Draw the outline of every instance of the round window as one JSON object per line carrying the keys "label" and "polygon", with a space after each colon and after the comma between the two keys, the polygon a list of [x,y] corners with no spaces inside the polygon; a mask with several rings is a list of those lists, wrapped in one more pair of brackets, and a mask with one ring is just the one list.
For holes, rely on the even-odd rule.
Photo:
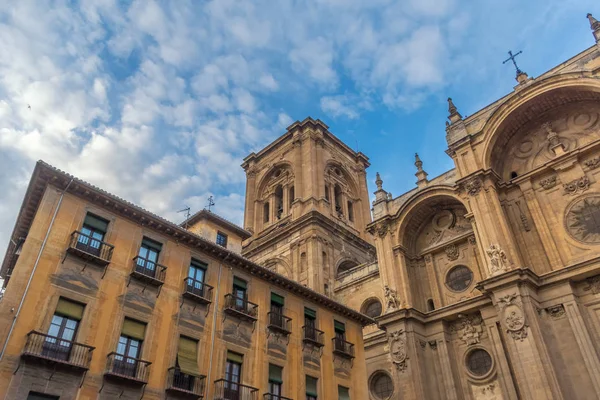
{"label": "round window", "polygon": [[385,373],[381,372],[376,372],[371,380],[370,391],[375,398],[379,400],[385,400],[389,399],[392,395],[394,391],[394,387],[393,382],[389,375]]}
{"label": "round window", "polygon": [[362,312],[368,316],[372,318],[379,317],[382,313],[382,305],[380,301],[375,299],[371,300],[368,300],[362,308]]}
{"label": "round window", "polygon": [[482,349],[478,348],[470,352],[467,357],[467,367],[470,372],[474,375],[480,377],[485,375],[491,370],[492,366],[492,359],[489,353]]}
{"label": "round window", "polygon": [[448,273],[446,277],[446,284],[451,290],[456,291],[463,291],[467,289],[471,283],[473,279],[473,274],[471,270],[465,266],[460,265],[451,269]]}

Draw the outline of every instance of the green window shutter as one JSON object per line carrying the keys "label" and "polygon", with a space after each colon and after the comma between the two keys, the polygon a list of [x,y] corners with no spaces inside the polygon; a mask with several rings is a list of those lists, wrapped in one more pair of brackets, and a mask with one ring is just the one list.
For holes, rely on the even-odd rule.
{"label": "green window shutter", "polygon": [[227,361],[229,361],[241,364],[243,363],[243,355],[234,352],[228,351],[227,354]]}
{"label": "green window shutter", "polygon": [[208,265],[206,265],[208,264],[203,262],[192,258],[191,261],[191,266],[198,268],[206,269]]}
{"label": "green window shutter", "polygon": [[341,386],[338,386],[338,399],[341,400],[350,400],[349,389],[345,387]]}
{"label": "green window shutter", "polygon": [[247,288],[247,282],[239,278],[235,277],[234,277],[233,281],[233,285],[243,289],[246,290]]}
{"label": "green window shutter", "polygon": [[200,375],[198,367],[198,341],[193,339],[188,338],[180,335],[179,341],[177,357],[179,367],[182,372],[186,374],[196,376]]}
{"label": "green window shutter", "polygon": [[90,227],[105,233],[107,232],[108,225],[108,221],[92,214],[88,213],[85,218],[84,223],[84,225],[86,225]]}
{"label": "green window shutter", "polygon": [[130,337],[139,340],[143,341],[145,336],[146,324],[136,321],[131,319],[125,318],[124,323],[123,321],[122,335]]}
{"label": "green window shutter", "polygon": [[284,297],[281,296],[274,293],[271,293],[271,303],[273,303],[280,306],[284,306]]}
{"label": "green window shutter", "polygon": [[162,244],[146,237],[144,237],[142,241],[142,246],[145,247],[153,249],[158,252],[160,252],[162,249]]}
{"label": "green window shutter", "polygon": [[305,317],[311,318],[312,319],[316,319],[316,311],[305,307],[304,310]]}
{"label": "green window shutter", "polygon": [[334,328],[336,332],[345,332],[345,324],[341,322],[334,320]]}
{"label": "green window shutter", "polygon": [[269,382],[279,383],[283,383],[282,376],[282,367],[276,366],[278,365],[269,364]]}
{"label": "green window shutter", "polygon": [[55,313],[62,315],[66,317],[71,318],[78,321],[82,319],[84,309],[85,305],[71,301],[61,297],[58,302]]}
{"label": "green window shutter", "polygon": [[318,379],[307,375],[306,378],[306,395],[316,397],[318,396],[318,391],[317,387]]}

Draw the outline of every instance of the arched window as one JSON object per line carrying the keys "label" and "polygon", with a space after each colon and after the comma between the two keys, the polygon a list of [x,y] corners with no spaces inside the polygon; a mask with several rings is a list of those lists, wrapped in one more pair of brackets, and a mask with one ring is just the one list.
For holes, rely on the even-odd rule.
{"label": "arched window", "polygon": [[291,186],[288,193],[289,197],[289,210],[291,210],[292,204],[294,202],[295,198],[295,190],[294,186]]}
{"label": "arched window", "polygon": [[337,273],[338,276],[343,273],[352,269],[358,265],[358,263],[354,261],[346,260],[348,261],[344,261],[338,268]]}
{"label": "arched window", "polygon": [[434,303],[433,299],[428,299],[427,302],[427,311],[434,311],[435,309]]}
{"label": "arched window", "polygon": [[370,382],[370,391],[373,396],[378,400],[387,400],[391,397],[394,392],[394,385],[392,380],[390,376],[385,372],[379,371],[372,375]]}
{"label": "arched window", "polygon": [[334,187],[334,194],[335,210],[338,215],[341,216],[343,215],[342,200],[342,191],[339,185],[337,183]]}
{"label": "arched window", "polygon": [[383,310],[382,307],[382,303],[377,299],[369,299],[362,304],[361,311],[362,313],[372,318],[373,318],[377,317],[381,315]]}
{"label": "arched window", "polygon": [[325,184],[325,199],[328,201],[330,201],[330,188],[328,184]]}
{"label": "arched window", "polygon": [[263,221],[264,223],[268,223],[269,221],[270,215],[269,217],[270,211],[270,206],[268,201],[264,203],[263,210]]}
{"label": "arched window", "polygon": [[349,221],[354,222],[353,208],[353,204],[352,201],[348,201],[347,203],[348,211],[348,217]]}
{"label": "arched window", "polygon": [[283,213],[283,189],[281,185],[278,185],[275,190],[275,202],[276,218],[280,220]]}

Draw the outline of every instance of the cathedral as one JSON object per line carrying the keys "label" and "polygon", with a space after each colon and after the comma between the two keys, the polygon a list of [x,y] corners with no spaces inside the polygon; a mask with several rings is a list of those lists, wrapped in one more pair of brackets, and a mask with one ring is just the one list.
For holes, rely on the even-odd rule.
{"label": "cathedral", "polygon": [[307,118],[288,127],[285,133],[259,152],[248,155],[241,164],[247,176],[243,227],[204,209],[179,226],[41,161],[36,165],[0,271],[7,289],[0,303],[0,399],[55,399],[371,400],[592,400],[600,397],[600,22],[588,14],[594,45],[535,78],[516,68],[516,84],[509,94],[466,118],[449,97],[446,127],[447,154],[454,162],[454,168],[430,179],[419,156],[415,154],[416,186],[394,198],[376,172],[374,197],[370,197],[367,182],[368,157],[341,142],[320,119]]}
{"label": "cathedral", "polygon": [[415,155],[416,187],[396,198],[387,192],[378,173],[374,202],[370,205],[366,177],[368,158],[339,141],[322,121],[309,118],[291,125],[285,134],[260,152],[250,154],[243,163],[247,178],[244,228],[253,234],[244,243],[243,256],[374,318],[378,322],[363,329],[370,400],[429,399],[600,399],[600,152],[600,22],[588,15],[596,44],[534,79],[518,68],[513,92],[465,118],[448,98],[447,152],[456,167],[430,180],[419,157]]}

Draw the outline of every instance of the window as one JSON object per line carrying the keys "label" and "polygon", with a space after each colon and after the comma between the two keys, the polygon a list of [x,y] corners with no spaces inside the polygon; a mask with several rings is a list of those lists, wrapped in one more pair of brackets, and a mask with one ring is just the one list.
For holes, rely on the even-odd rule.
{"label": "window", "polygon": [[276,217],[277,219],[281,219],[284,210],[283,209],[283,189],[281,185],[278,185],[275,190],[275,205]]}
{"label": "window", "polygon": [[456,291],[463,291],[467,289],[473,280],[473,274],[471,270],[465,266],[461,265],[456,266],[449,271],[446,277],[446,284],[451,290]]}
{"label": "window", "polygon": [[264,223],[268,223],[270,218],[269,213],[270,215],[270,206],[268,201],[264,203],[263,210],[263,221]]}
{"label": "window", "polygon": [[28,394],[27,400],[58,400],[61,398],[58,396],[45,394],[31,391]]}
{"label": "window", "polygon": [[338,400],[350,400],[350,398],[349,389],[345,387],[341,386],[338,385]]}
{"label": "window", "polygon": [[201,297],[206,297],[204,282],[206,269],[206,264],[197,260],[192,259],[188,271],[187,286],[186,290],[192,293]]}
{"label": "window", "polygon": [[301,272],[305,272],[307,269],[307,256],[305,252],[302,252],[300,256],[300,270]]}
{"label": "window", "polygon": [[227,246],[227,239],[228,239],[227,235],[219,231],[217,233],[216,243],[221,246],[226,248]]}
{"label": "window", "polygon": [[239,385],[241,382],[241,378],[243,359],[243,355],[229,351],[228,350],[227,356],[225,376],[224,399],[239,399],[240,393],[240,389]]}
{"label": "window", "polygon": [[282,395],[282,386],[283,382],[282,378],[283,374],[282,372],[283,368],[273,364],[269,364],[269,393],[277,398]]}
{"label": "window", "polygon": [[69,359],[73,341],[74,341],[79,322],[82,318],[84,309],[84,305],[60,297],[52,320],[42,347],[42,355],[47,357],[66,361]]}
{"label": "window", "polygon": [[317,342],[316,321],[316,311],[305,307],[304,312],[304,334],[306,339],[310,339]]}
{"label": "window", "polygon": [[346,351],[346,347],[345,324],[336,320],[334,320],[335,339],[334,344],[335,342],[335,349],[338,350],[345,352]]}
{"label": "window", "polygon": [[113,372],[123,375],[135,377],[137,374],[137,369],[142,343],[144,339],[146,326],[145,324],[131,319],[125,318],[123,323],[122,332],[117,347],[115,359],[114,361]]}
{"label": "window", "polygon": [[101,244],[107,231],[108,225],[108,221],[92,214],[88,213],[85,218],[81,229],[81,233],[78,237],[76,247],[81,250],[97,256],[100,255],[101,249]]}
{"label": "window", "polygon": [[173,381],[174,386],[184,390],[193,391],[195,381],[200,374],[198,367],[198,341],[194,339],[183,336],[180,336],[178,346],[176,366],[177,367]]}
{"label": "window", "polygon": [[433,299],[428,299],[427,302],[427,310],[430,311],[434,311],[435,309],[435,307]]}
{"label": "window", "polygon": [[329,185],[326,184],[324,189],[325,191],[325,199],[328,201],[330,201],[330,190]]}
{"label": "window", "polygon": [[289,208],[291,211],[292,203],[294,202],[295,198],[295,190],[294,186],[291,186],[289,189]]}
{"label": "window", "polygon": [[271,293],[270,318],[269,324],[284,328],[284,319],[283,315],[284,301],[284,297],[281,296],[275,293]]}
{"label": "window", "polygon": [[235,308],[244,312],[246,311],[245,307],[245,303],[247,298],[247,282],[239,278],[234,277],[233,284],[233,295],[235,299]]}
{"label": "window", "polygon": [[353,222],[354,220],[353,209],[353,205],[352,201],[348,201],[347,203],[348,211],[348,217],[349,221]]}
{"label": "window", "polygon": [[378,400],[388,400],[394,392],[393,382],[389,375],[383,372],[376,372],[371,379],[370,389],[371,394]]}
{"label": "window", "polygon": [[148,238],[144,237],[140,247],[138,256],[136,260],[136,271],[145,275],[152,277],[154,277],[156,273],[156,266],[160,252],[162,248],[162,244]]}
{"label": "window", "polygon": [[339,185],[336,184],[334,187],[334,198],[335,210],[338,216],[342,216],[343,215],[342,202],[342,198],[341,200],[342,195],[342,191]]}
{"label": "window", "polygon": [[361,312],[372,318],[379,317],[382,313],[382,305],[380,301],[376,299],[370,299],[365,302],[362,308]]}
{"label": "window", "polygon": [[318,396],[318,379],[307,375],[306,378],[306,400],[317,400]]}
{"label": "window", "polygon": [[474,375],[480,377],[485,375],[491,370],[492,366],[492,359],[490,355],[485,349],[477,348],[470,352],[467,357],[467,367],[470,372]]}
{"label": "window", "polygon": [[348,271],[358,266],[358,263],[354,261],[348,260],[341,263],[338,268],[337,273],[338,276],[343,273]]}

